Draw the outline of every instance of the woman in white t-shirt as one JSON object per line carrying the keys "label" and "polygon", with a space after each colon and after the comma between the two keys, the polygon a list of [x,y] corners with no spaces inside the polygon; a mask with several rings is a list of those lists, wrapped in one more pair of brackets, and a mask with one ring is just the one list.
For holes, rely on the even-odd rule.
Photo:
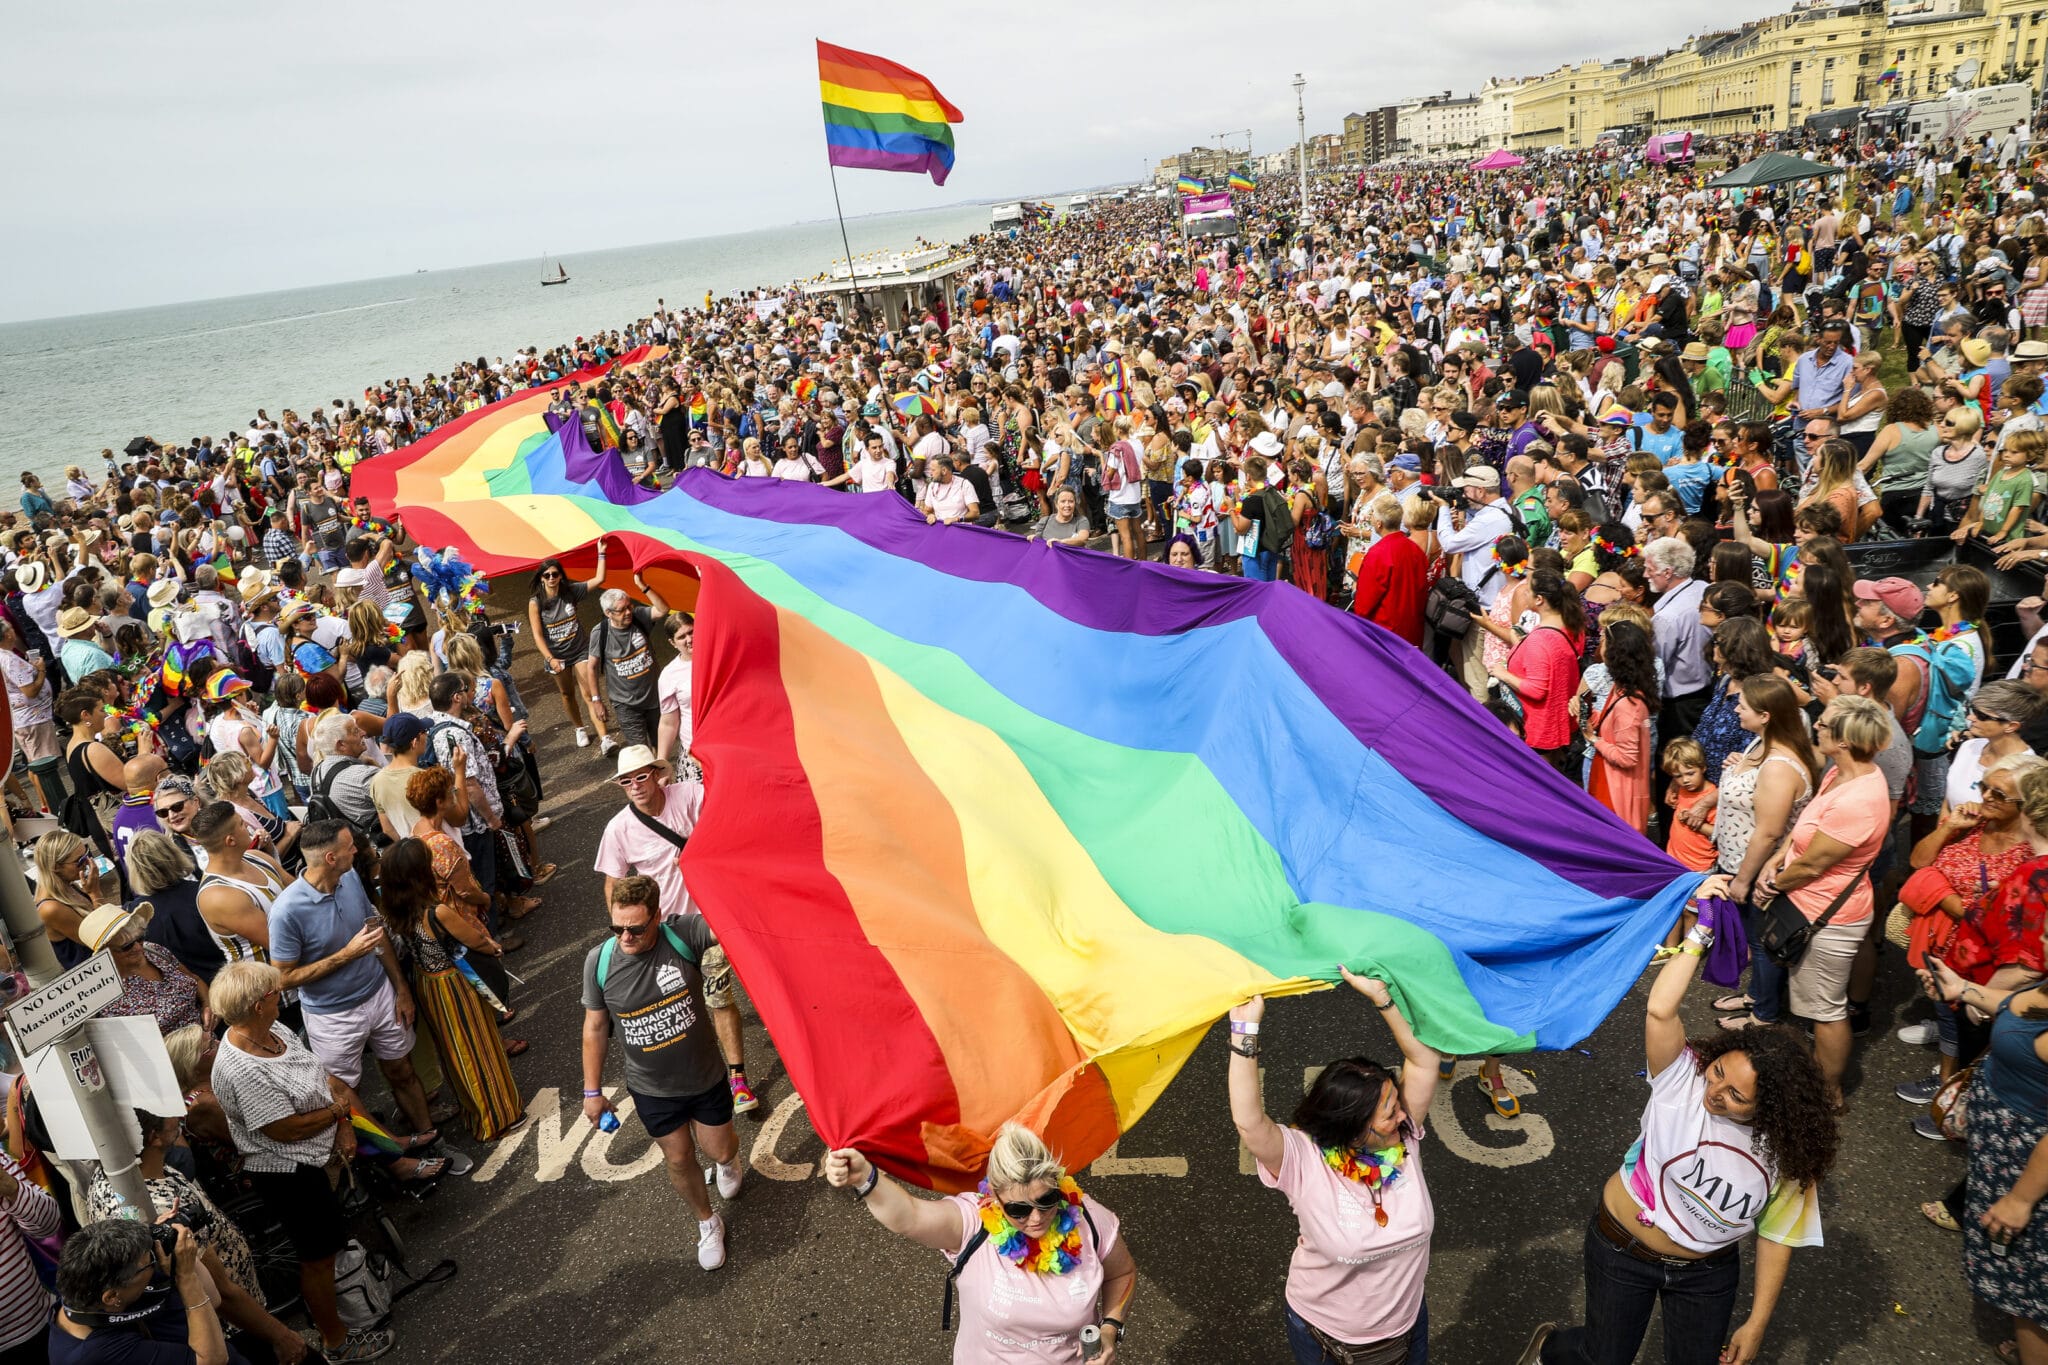
{"label": "woman in white t-shirt", "polygon": [[[1036,1132],[1009,1122],[996,1135],[979,1192],[932,1200],[916,1198],[882,1175],[862,1153],[849,1148],[828,1153],[823,1166],[827,1182],[852,1191],[885,1228],[944,1255],[954,1274],[946,1286],[946,1317],[950,1322],[954,1283],[959,1290],[959,1328],[952,1357],[956,1365],[1081,1365],[1114,1365],[1137,1272],[1114,1213],[1081,1191]],[[1100,1326],[1100,1353],[1084,1358],[1079,1333],[1088,1326]]]}
{"label": "woman in white t-shirt", "polygon": [[2048,700],[2026,683],[2001,680],[1984,685],[1969,701],[1965,737],[1952,753],[1947,771],[1943,816],[1979,802],[1983,775],[2005,758],[2032,752],[2020,732],[2048,707]]}
{"label": "woman in white t-shirt", "polygon": [[1338,1060],[1325,1067],[1285,1127],[1265,1112],[1259,1077],[1259,1032],[1265,1005],[1262,996],[1231,1009],[1230,1107],[1240,1138],[1256,1161],[1260,1183],[1285,1193],[1299,1221],[1299,1237],[1289,1264],[1285,1296],[1289,1351],[1296,1362],[1354,1358],[1395,1361],[1427,1358],[1427,1313],[1424,1295],[1435,1217],[1421,1162],[1423,1123],[1438,1084],[1440,1056],[1417,1040],[1386,983],[1342,969],[1345,980],[1373,1004],[1403,1054],[1400,1077],[1362,1056]]}
{"label": "woman in white t-shirt", "polygon": [[[1574,1328],[1540,1325],[1520,1359],[1525,1363],[1635,1360],[1653,1308],[1661,1305],[1667,1361],[1675,1365],[1745,1365],[1757,1359],[1767,1325],[1783,1288],[1793,1247],[1821,1245],[1817,1184],[1834,1163],[1839,1135],[1827,1085],[1802,1032],[1771,1023],[1688,1042],[1678,1009],[1715,936],[1709,910],[1661,969],[1650,990],[1645,1028],[1649,1098],[1636,1140],[1606,1184],[1585,1238],[1587,1322]],[[1741,1274],[1741,1242],[1753,1231],[1758,1235],[1754,1294],[1749,1317],[1730,1334]],[[1718,874],[1700,885],[1701,898],[1726,896],[1728,877]]]}

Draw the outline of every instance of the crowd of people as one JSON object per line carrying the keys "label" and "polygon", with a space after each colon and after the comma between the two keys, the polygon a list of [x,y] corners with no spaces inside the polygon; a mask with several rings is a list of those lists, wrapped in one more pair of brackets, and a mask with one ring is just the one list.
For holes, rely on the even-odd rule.
{"label": "crowd of people", "polygon": [[[34,839],[36,911],[63,963],[106,949],[122,973],[121,1013],[156,1017],[190,1104],[182,1122],[139,1116],[153,1198],[212,1215],[152,1241],[87,1165],[54,1159],[25,1079],[11,1090],[0,1202],[23,1236],[0,1246],[0,1361],[115,1359],[115,1334],[187,1343],[196,1359],[370,1360],[392,1349],[388,1328],[345,1321],[335,1286],[354,1181],[397,1190],[468,1169],[450,1128],[487,1143],[523,1121],[511,955],[555,870],[541,852],[546,784],[512,668],[522,625],[580,749],[595,743],[623,798],[597,849],[610,930],[583,960],[582,1106],[590,1124],[643,1126],[696,1225],[700,1267],[725,1263],[724,1213],[745,1179],[732,1117],[753,1107],[733,973],[677,861],[707,796],[690,744],[693,623],[598,544],[590,576],[542,562],[523,613],[493,622],[477,576],[350,496],[349,472],[482,405],[551,384],[556,415],[652,489],[695,469],[904,498],[931,524],[1000,526],[1058,547],[1285,585],[1393,634],[1555,771],[1703,879],[1696,911],[1673,925],[1648,997],[1644,1117],[1588,1220],[1584,1324],[1537,1327],[1523,1361],[1628,1362],[1660,1309],[1668,1361],[1757,1360],[1797,1248],[1820,1244],[1819,1193],[1846,1123],[1896,1123],[1969,1149],[1968,1177],[1922,1212],[1960,1245],[1970,1288],[2014,1325],[2013,1359],[2048,1363],[2048,967],[2048,637],[2034,596],[2015,608],[2034,637],[2003,659],[1990,632],[1991,574],[2048,557],[2036,506],[2048,480],[2048,187],[2015,149],[1882,143],[1832,149],[1839,176],[1742,193],[1707,189],[1705,171],[1560,154],[1503,174],[1433,166],[1317,179],[1306,206],[1277,183],[1240,197],[1235,238],[1183,241],[1170,201],[1109,202],[967,244],[971,265],[901,321],[778,289],[655,313],[613,333],[487,359],[177,445],[142,438],[1,516],[0,667],[16,723],[8,808]],[[1229,1112],[1264,1184],[1283,1191],[1301,1223],[1275,1337],[1298,1362],[1425,1361],[1432,1206],[1421,1160],[1431,1096],[1452,1067],[1408,1029],[1400,984],[1344,970],[1401,1055],[1335,1060],[1284,1124],[1265,1113],[1256,1075],[1264,1001],[1232,1011]],[[980,1193],[920,1201],[851,1149],[823,1164],[888,1229],[950,1257],[962,1361],[1115,1359],[1138,1274],[1122,1225],[1027,1127],[996,1135]],[[1897,1110],[1854,1092],[1855,1054],[1885,969],[1929,999],[1901,1037],[1938,1054]],[[248,1265],[248,1236],[289,1246],[314,1343],[280,1324]],[[1855,572],[1856,545],[1881,538],[1954,542],[1932,584]],[[1688,1039],[1679,1011],[1705,963],[1729,973],[1717,1028]],[[1755,1293],[1735,1326],[1742,1246],[1755,1234]],[[1520,1111],[1490,1058],[1480,1076],[1504,1118]],[[29,1247],[54,1255],[55,1319]],[[368,1053],[389,1104],[365,1106]],[[604,1085],[616,1035],[625,1095]]]}

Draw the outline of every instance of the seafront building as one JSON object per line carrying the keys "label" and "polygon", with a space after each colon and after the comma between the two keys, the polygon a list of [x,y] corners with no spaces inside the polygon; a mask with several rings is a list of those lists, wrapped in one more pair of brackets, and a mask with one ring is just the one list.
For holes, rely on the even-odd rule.
{"label": "seafront building", "polygon": [[[1688,131],[1711,135],[1782,132],[1807,126],[1827,130],[1880,106],[1932,99],[1958,87],[2024,84],[2038,107],[2048,53],[2048,0],[1816,0],[1735,28],[1697,35],[1658,55],[1582,59],[1540,74],[1494,77],[1470,95],[1445,91],[1346,113],[1340,131],[1310,137],[1310,168],[1363,167],[1394,159],[1448,157],[1506,147],[1519,152],[1592,146],[1605,135],[1635,145],[1650,133]],[[1160,162],[1160,182],[1191,171],[1212,149],[1198,148]],[[1255,160],[1261,173],[1292,172],[1297,152],[1292,144]]]}

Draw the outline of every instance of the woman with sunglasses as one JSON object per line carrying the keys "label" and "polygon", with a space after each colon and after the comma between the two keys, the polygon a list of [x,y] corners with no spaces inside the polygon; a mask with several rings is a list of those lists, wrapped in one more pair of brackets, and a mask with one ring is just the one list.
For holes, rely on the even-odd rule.
{"label": "woman with sunglasses", "polygon": [[[590,579],[572,580],[559,559],[543,560],[535,574],[529,605],[529,628],[546,670],[557,686],[567,717],[574,726],[577,747],[587,747],[590,741],[579,694],[596,690],[588,659],[589,633],[581,621],[577,608],[590,592],[602,586],[605,577],[606,545],[602,536],[597,542],[596,568]],[[609,737],[602,716],[592,713],[601,741]]]}
{"label": "woman with sunglasses", "polygon": [[1435,1215],[1420,1160],[1424,1121],[1439,1082],[1439,1055],[1416,1038],[1387,983],[1340,968],[1346,982],[1373,1005],[1403,1054],[1400,1076],[1366,1057],[1344,1058],[1326,1066],[1284,1127],[1265,1112],[1259,1077],[1260,1030],[1266,1002],[1259,996],[1230,1010],[1229,1100],[1234,1125],[1256,1162],[1261,1183],[1286,1195],[1299,1221],[1299,1237],[1291,1258],[1285,1297],[1285,1322],[1291,1354],[1297,1365],[1342,1361],[1366,1365],[1420,1365],[1428,1359],[1425,1287]]}
{"label": "woman with sunglasses", "polygon": [[1955,528],[1989,469],[1989,458],[1977,440],[1983,423],[1974,407],[1958,403],[1943,413],[1935,426],[1939,444],[1931,458],[1915,514],[1917,519],[1931,519],[1934,523],[1933,532],[1945,533]]}
{"label": "woman with sunglasses", "polygon": [[[851,1189],[886,1229],[945,1255],[956,1269],[946,1288],[949,1309],[957,1280],[960,1320],[952,1358],[959,1365],[986,1365],[1022,1359],[1114,1365],[1124,1331],[1124,1316],[1136,1284],[1136,1267],[1115,1214],[1081,1190],[1037,1132],[1010,1122],[997,1133],[979,1192],[930,1201],[913,1197],[853,1148],[830,1151],[824,1162],[825,1179],[834,1187]],[[1080,1333],[1099,1325],[1101,1351],[1084,1358]],[[1007,1345],[1021,1339],[1033,1343],[1027,1354]]]}
{"label": "woman with sunglasses", "polygon": [[35,845],[37,912],[61,967],[68,969],[84,961],[93,951],[84,945],[81,933],[82,920],[99,905],[119,896],[119,885],[110,860],[103,859],[86,840],[68,830],[58,829],[42,835]]}

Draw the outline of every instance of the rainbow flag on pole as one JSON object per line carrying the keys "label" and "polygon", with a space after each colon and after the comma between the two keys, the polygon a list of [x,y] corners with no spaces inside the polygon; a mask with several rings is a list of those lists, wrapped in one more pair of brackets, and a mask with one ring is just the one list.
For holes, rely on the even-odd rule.
{"label": "rainbow flag on pole", "polygon": [[817,47],[829,163],[835,166],[929,174],[935,184],[943,185],[955,161],[955,147],[949,125],[964,121],[964,116],[924,76],[884,58],[819,41]]}
{"label": "rainbow flag on pole", "polygon": [[636,568],[677,608],[698,612],[694,747],[712,793],[683,861],[691,891],[746,984],[826,1146],[857,1145],[894,1173],[939,1189],[971,1188],[997,1127],[1013,1117],[1038,1126],[1073,1167],[1088,1163],[1139,1120],[1218,1019],[1248,994],[1302,992],[1337,979],[1337,963],[1389,977],[1424,1042],[1462,1055],[1575,1045],[1624,997],[1698,881],[1520,743],[1418,651],[1381,629],[1292,589],[1051,547],[977,527],[930,527],[902,501],[691,468],[663,494],[633,485],[617,453],[592,450],[539,389],[501,401],[355,470],[353,490],[425,543],[452,545],[487,573],[558,554],[586,574],[602,534],[617,581]]}
{"label": "rainbow flag on pole", "polygon": [[1880,83],[1897,81],[1901,75],[1896,65],[1890,65],[1878,75],[1878,79]]}
{"label": "rainbow flag on pole", "polygon": [[1231,172],[1227,180],[1227,188],[1232,191],[1247,192],[1252,191],[1255,187],[1255,181],[1247,175],[1240,172]]}
{"label": "rainbow flag on pole", "polygon": [[1205,182],[1199,179],[1180,175],[1175,182],[1176,192],[1183,195],[1204,193],[1207,187]]}

